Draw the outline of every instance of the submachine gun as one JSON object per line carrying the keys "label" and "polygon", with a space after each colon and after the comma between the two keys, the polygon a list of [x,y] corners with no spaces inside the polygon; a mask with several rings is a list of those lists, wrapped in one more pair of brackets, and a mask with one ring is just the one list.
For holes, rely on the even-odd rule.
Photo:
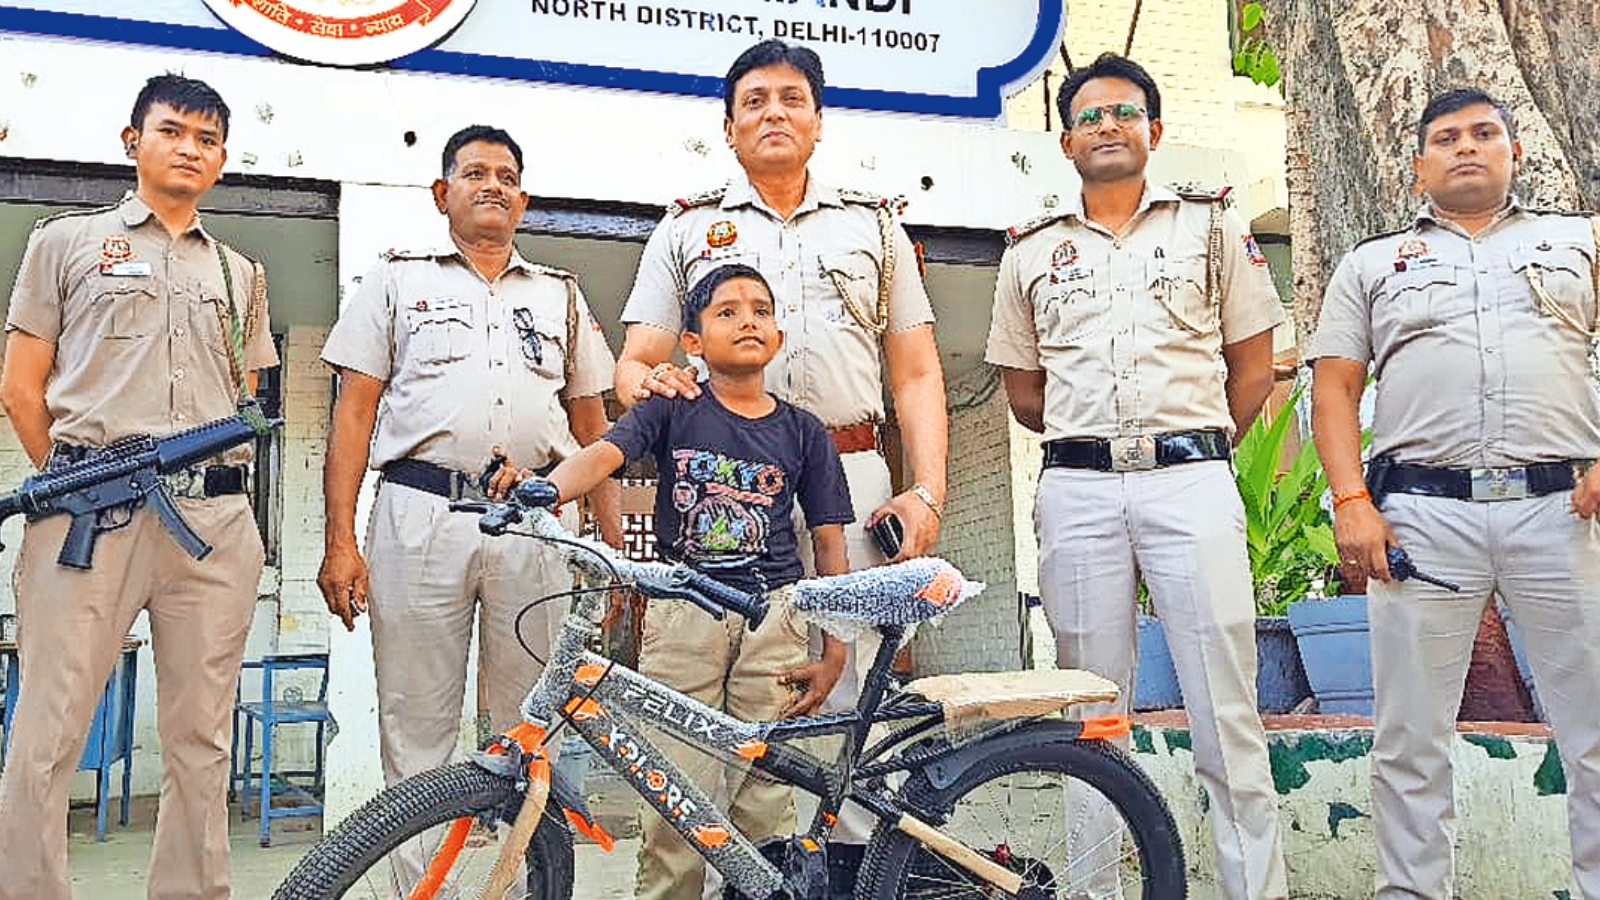
{"label": "submachine gun", "polygon": [[202,559],[213,550],[184,520],[173,503],[164,478],[266,434],[282,424],[282,419],[268,420],[252,397],[240,402],[237,414],[163,437],[136,434],[90,451],[83,459],[29,476],[15,491],[0,496],[0,522],[21,513],[30,520],[65,513],[73,517],[57,560],[60,566],[89,570],[97,535],[120,525],[103,526],[100,513],[120,509],[131,513],[142,504],[148,504],[171,537],[193,558]]}

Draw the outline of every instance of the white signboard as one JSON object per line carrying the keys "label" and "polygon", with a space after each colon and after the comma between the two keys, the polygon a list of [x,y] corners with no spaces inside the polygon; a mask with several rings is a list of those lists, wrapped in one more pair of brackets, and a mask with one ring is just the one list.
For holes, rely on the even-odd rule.
{"label": "white signboard", "polygon": [[825,64],[827,105],[956,116],[995,117],[1007,92],[1031,81],[1051,60],[1066,26],[1063,0],[527,0],[234,0],[0,0],[0,31],[91,39],[248,55],[281,55],[333,65],[387,64],[396,69],[720,97],[722,75],[741,50],[767,37],[815,48]]}

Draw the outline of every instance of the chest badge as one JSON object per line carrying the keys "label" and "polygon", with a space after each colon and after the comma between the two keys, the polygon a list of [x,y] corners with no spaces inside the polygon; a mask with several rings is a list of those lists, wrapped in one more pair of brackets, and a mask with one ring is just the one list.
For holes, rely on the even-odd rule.
{"label": "chest badge", "polygon": [[1053,250],[1051,261],[1052,268],[1061,269],[1074,265],[1079,260],[1079,252],[1072,240],[1065,240]]}
{"label": "chest badge", "polygon": [[737,228],[733,222],[728,220],[722,220],[711,225],[708,229],[706,239],[709,247],[719,249],[733,245],[737,241],[738,235]]}
{"label": "chest badge", "polygon": [[134,258],[134,253],[129,236],[124,234],[107,235],[103,240],[100,255],[99,267],[101,274],[108,275],[113,274],[113,270],[121,264],[131,262]]}
{"label": "chest badge", "polygon": [[1430,255],[1430,249],[1427,243],[1419,238],[1410,238],[1400,243],[1397,249],[1397,255],[1393,266],[1395,272],[1405,272],[1409,268],[1418,268],[1438,263],[1437,259]]}
{"label": "chest badge", "polygon": [[1246,233],[1242,239],[1247,256],[1251,264],[1259,267],[1267,265],[1268,261],[1253,235]]}

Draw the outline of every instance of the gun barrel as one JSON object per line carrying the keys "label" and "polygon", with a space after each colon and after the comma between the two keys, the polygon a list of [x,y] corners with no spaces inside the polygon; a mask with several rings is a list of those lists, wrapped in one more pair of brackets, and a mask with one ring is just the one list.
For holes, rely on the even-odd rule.
{"label": "gun barrel", "polygon": [[241,416],[236,415],[203,424],[199,426],[161,438],[155,445],[157,468],[164,475],[181,470],[255,438],[258,432]]}

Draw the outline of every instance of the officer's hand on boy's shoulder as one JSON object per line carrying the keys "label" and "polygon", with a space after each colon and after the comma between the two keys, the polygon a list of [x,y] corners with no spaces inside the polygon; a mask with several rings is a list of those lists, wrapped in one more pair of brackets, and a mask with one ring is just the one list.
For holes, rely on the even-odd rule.
{"label": "officer's hand on boy's shoulder", "polygon": [[680,368],[669,362],[663,362],[652,367],[641,382],[635,393],[635,400],[644,400],[653,395],[657,395],[670,398],[680,396],[691,399],[698,396],[699,390],[694,369],[687,367]]}
{"label": "officer's hand on boy's shoulder", "polygon": [[846,644],[831,635],[825,638],[822,659],[786,670],[777,676],[779,684],[789,686],[797,693],[782,710],[781,717],[788,718],[810,715],[816,712],[833,689],[840,677],[846,660]]}

